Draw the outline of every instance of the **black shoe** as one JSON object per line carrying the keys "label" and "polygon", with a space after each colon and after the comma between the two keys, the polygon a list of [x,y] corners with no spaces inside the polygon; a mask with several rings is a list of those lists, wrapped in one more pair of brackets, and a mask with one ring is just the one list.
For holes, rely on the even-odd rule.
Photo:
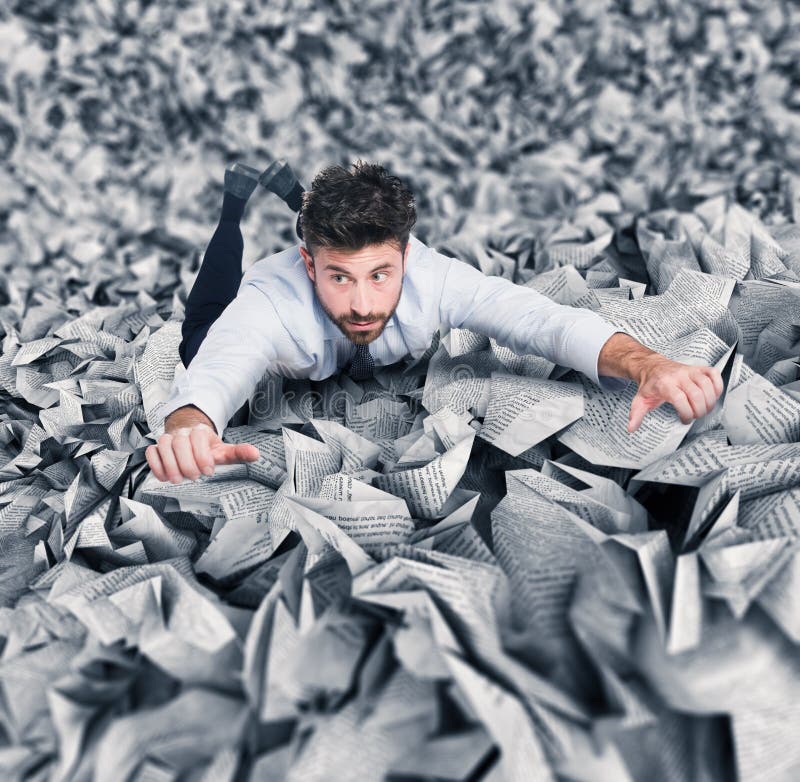
{"label": "black shoe", "polygon": [[233,164],[225,170],[224,179],[224,192],[228,192],[240,199],[247,201],[252,194],[259,180],[259,174],[257,169],[251,167],[237,162]]}
{"label": "black shoe", "polygon": [[267,189],[279,196],[294,212],[299,212],[302,205],[302,195],[304,188],[297,179],[286,159],[279,158],[258,176],[258,182]]}

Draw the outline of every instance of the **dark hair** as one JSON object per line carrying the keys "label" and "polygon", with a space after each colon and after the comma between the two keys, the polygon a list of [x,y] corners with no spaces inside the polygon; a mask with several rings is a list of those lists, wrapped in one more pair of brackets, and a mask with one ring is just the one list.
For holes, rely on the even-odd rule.
{"label": "dark hair", "polygon": [[392,175],[381,165],[358,160],[351,165],[351,170],[338,165],[329,166],[318,173],[312,183],[311,188],[303,193],[301,213],[299,223],[307,249],[313,256],[313,250],[322,247],[357,251],[367,245],[388,242],[398,245],[401,252],[405,251],[411,230],[417,219],[413,194],[398,177]]}

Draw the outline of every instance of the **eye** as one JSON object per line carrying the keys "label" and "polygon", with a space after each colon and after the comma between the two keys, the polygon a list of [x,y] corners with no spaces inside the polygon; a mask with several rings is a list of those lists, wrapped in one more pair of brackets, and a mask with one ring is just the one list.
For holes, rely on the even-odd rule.
{"label": "eye", "polygon": [[[378,277],[382,275],[385,277],[388,277],[388,273],[386,272],[378,272],[376,273],[375,273],[374,277]],[[377,280],[378,282],[382,282],[384,280]]]}
{"label": "eye", "polygon": [[333,275],[332,278],[335,282],[339,282],[346,279],[345,275],[339,274],[335,275]]}

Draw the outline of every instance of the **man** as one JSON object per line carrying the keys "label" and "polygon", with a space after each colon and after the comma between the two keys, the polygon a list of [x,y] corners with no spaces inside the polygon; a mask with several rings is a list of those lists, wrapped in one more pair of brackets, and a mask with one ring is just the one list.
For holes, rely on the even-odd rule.
{"label": "man", "polygon": [[435,252],[410,233],[417,219],[413,196],[403,183],[380,166],[359,161],[349,170],[335,165],[321,171],[302,198],[302,243],[256,262],[242,277],[238,293],[214,322],[185,373],[174,384],[165,406],[165,433],[145,452],[155,477],[175,483],[213,473],[215,465],[257,460],[260,456],[255,446],[223,444],[220,435],[232,415],[250,396],[266,370],[295,378],[325,379],[345,366],[356,379],[368,377],[374,368],[424,354],[440,324],[479,332],[520,354],[536,353],[558,364],[577,369],[608,390],[620,389],[632,378],[639,386],[630,408],[628,431],[636,431],[646,413],[665,402],[672,404],[685,424],[711,410],[723,389],[721,375],[714,367],[683,365],[649,349],[590,310],[559,305],[531,288],[483,273],[465,262]]}

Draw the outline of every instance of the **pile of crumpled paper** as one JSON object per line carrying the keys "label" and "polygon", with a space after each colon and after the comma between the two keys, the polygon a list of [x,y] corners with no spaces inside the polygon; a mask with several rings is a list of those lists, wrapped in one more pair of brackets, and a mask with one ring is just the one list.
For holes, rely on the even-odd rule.
{"label": "pile of crumpled paper", "polygon": [[[791,4],[563,3],[315,4],[34,2],[0,9],[0,161],[0,777],[23,780],[291,780],[795,780],[800,772],[800,303],[799,14]],[[440,330],[423,358],[391,366],[363,384],[341,374],[323,381],[288,380],[265,372],[243,418],[226,428],[225,441],[255,443],[262,458],[177,485],[156,481],[143,454],[164,427],[159,410],[176,375],[183,305],[218,215],[224,166],[236,159],[260,166],[286,157],[306,184],[322,166],[361,157],[383,163],[413,186],[420,216],[414,234],[433,247],[566,305],[589,308],[671,358],[719,367],[726,389],[708,416],[684,425],[669,404],[652,411],[633,435],[624,429],[636,384],[606,392],[578,373],[464,329]],[[295,243],[293,216],[273,195],[254,194],[243,223],[247,262]]]}

